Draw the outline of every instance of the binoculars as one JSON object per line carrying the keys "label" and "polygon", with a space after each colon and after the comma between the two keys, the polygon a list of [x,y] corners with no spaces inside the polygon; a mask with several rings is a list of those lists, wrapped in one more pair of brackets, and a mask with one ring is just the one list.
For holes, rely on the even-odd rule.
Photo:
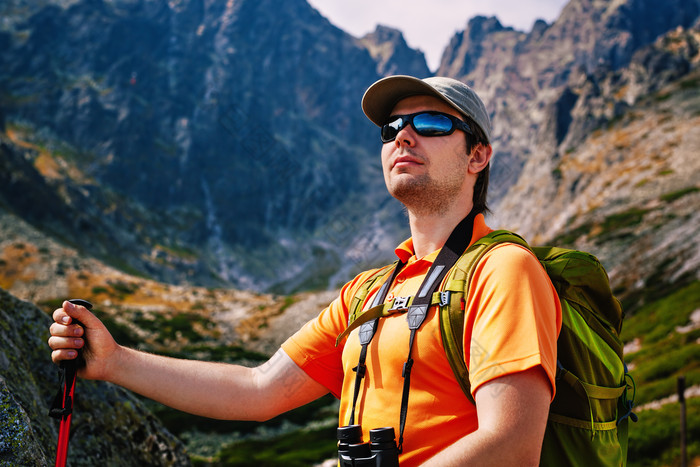
{"label": "binoculars", "polygon": [[360,425],[349,425],[337,428],[339,467],[363,467],[367,466],[378,467],[398,467],[398,451],[395,440],[395,433],[392,427],[370,429],[370,443],[362,443],[362,430]]}

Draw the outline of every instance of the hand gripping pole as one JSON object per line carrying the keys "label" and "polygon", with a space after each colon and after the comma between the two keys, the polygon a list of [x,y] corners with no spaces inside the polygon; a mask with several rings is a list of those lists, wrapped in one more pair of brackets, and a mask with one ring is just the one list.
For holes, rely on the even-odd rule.
{"label": "hand gripping pole", "polygon": [[[68,444],[70,436],[70,426],[72,414],[74,398],[77,371],[80,366],[84,365],[84,361],[79,353],[78,357],[72,360],[62,361],[60,365],[60,386],[49,412],[49,415],[60,420],[59,434],[56,457],[56,467],[64,467],[66,464],[68,448]],[[90,302],[80,299],[72,299],[68,302],[78,305],[83,306],[89,310],[93,307]],[[72,323],[82,325],[76,319]]]}

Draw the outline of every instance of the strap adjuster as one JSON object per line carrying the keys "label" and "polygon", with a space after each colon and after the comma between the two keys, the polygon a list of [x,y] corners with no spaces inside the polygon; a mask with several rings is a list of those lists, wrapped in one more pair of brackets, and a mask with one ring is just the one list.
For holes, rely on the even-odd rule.
{"label": "strap adjuster", "polygon": [[404,310],[408,309],[408,305],[411,298],[410,296],[405,296],[407,297],[396,297],[396,298],[393,303],[392,308],[390,308],[390,311],[399,310]]}
{"label": "strap adjuster", "polygon": [[439,306],[445,306],[449,305],[450,299],[450,291],[441,291],[443,292],[439,292]]}
{"label": "strap adjuster", "polygon": [[359,364],[351,370],[355,371],[362,379],[365,375],[366,371],[366,365],[362,364]]}

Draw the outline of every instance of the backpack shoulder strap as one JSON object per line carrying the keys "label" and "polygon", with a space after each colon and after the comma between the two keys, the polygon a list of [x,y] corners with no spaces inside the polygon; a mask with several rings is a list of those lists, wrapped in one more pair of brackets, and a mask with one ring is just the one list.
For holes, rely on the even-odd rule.
{"label": "backpack shoulder strap", "polygon": [[464,313],[468,288],[477,265],[484,255],[497,245],[504,243],[513,243],[524,246],[529,249],[527,242],[521,237],[509,231],[499,230],[486,235],[470,246],[460,258],[447,277],[444,289],[450,295],[446,305],[440,306],[440,326],[443,344],[448,360],[458,382],[468,400],[474,403],[471,393],[468,370],[466,365],[463,345],[464,331]]}
{"label": "backpack shoulder strap", "polygon": [[366,299],[370,292],[376,284],[380,283],[384,277],[396,267],[398,260],[377,270],[366,279],[364,283],[362,283],[355,293],[349,307],[348,320],[348,325],[352,324],[361,313]]}

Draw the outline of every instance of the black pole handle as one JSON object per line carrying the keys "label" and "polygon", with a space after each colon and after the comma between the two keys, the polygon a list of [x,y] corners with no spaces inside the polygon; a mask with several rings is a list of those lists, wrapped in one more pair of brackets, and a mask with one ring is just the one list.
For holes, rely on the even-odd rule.
{"label": "black pole handle", "polygon": [[[78,355],[75,359],[71,360],[65,360],[61,363],[61,367],[66,368],[73,367],[74,370],[84,367],[86,363],[81,351],[78,351]],[[91,310],[93,306],[89,301],[81,299],[71,299],[67,300],[72,304],[82,306],[89,310]],[[77,324],[84,328],[83,324],[79,320],[72,319],[73,324]],[[85,334],[83,334],[83,339],[85,343],[82,349],[84,349],[88,342],[85,339]]]}
{"label": "black pole handle", "polygon": [[69,299],[68,301],[73,304],[85,307],[86,309],[91,310],[93,306],[89,301],[82,299]]}
{"label": "black pole handle", "polygon": [[[82,351],[78,351],[78,356],[74,359],[61,361],[60,366],[60,373],[61,377],[60,386],[49,411],[49,416],[62,420],[61,430],[63,430],[63,424],[67,422],[73,408],[72,391],[74,390],[77,370],[86,364],[82,355]],[[70,299],[69,302],[75,305],[83,306],[89,310],[92,308],[92,304],[86,300],[78,299]],[[73,320],[73,323],[83,326],[78,320]],[[67,443],[63,448],[63,455],[67,449]],[[59,436],[59,450],[61,446],[61,436]],[[65,443],[68,442],[66,437]]]}

